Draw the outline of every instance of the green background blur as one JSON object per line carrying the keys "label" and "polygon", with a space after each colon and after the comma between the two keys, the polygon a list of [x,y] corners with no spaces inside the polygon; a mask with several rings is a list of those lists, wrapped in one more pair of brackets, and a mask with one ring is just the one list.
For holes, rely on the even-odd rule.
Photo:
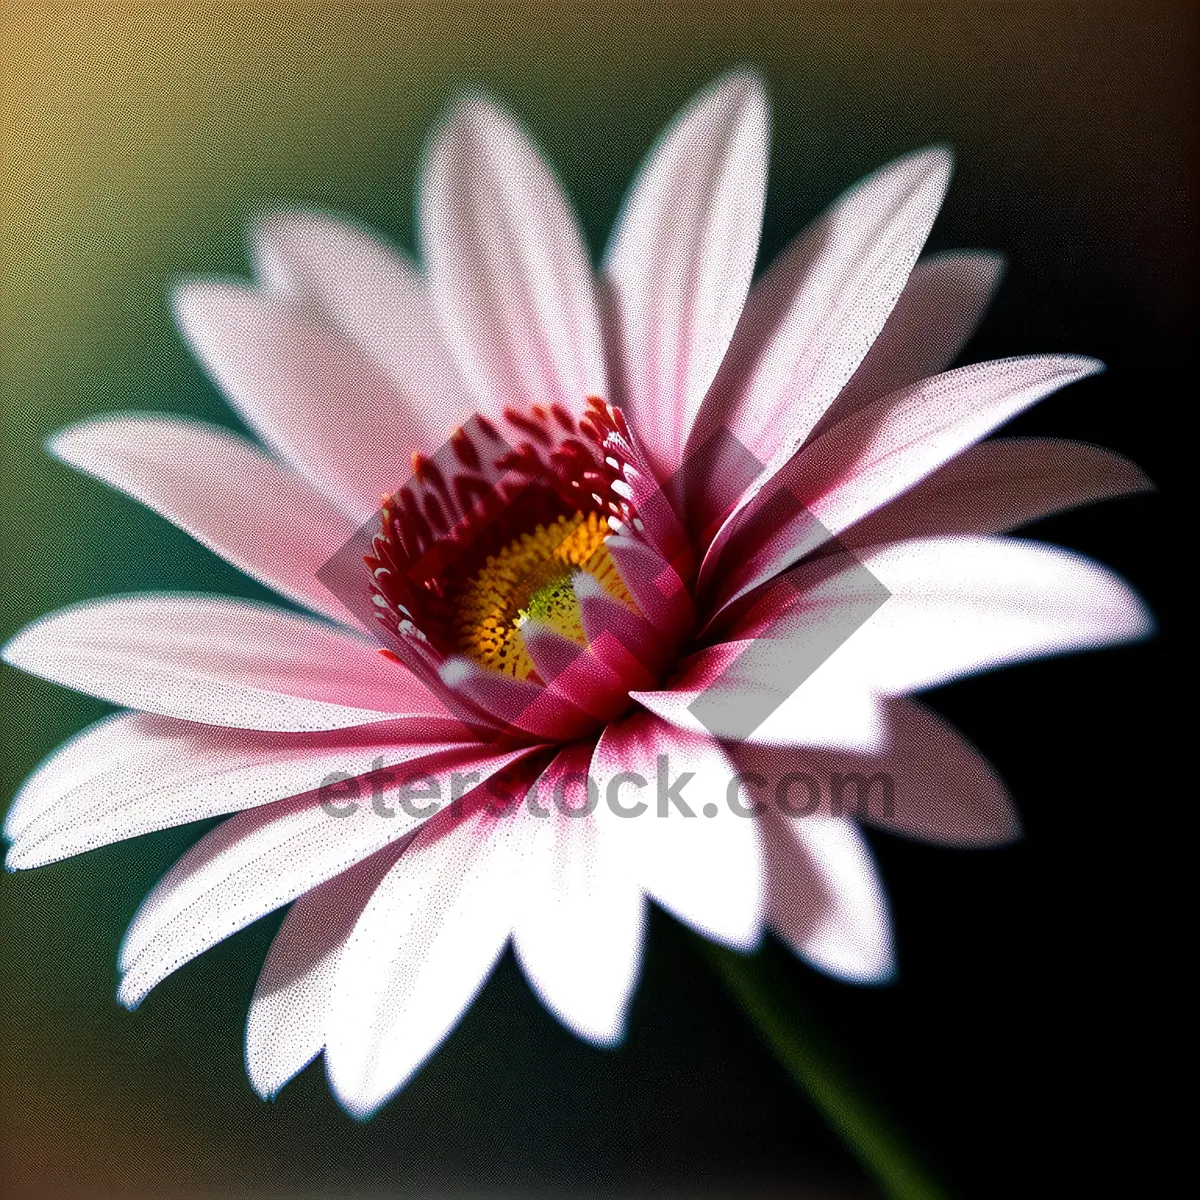
{"label": "green background blur", "polygon": [[[52,462],[40,448],[48,432],[90,414],[121,409],[175,410],[235,423],[173,332],[166,294],[178,276],[246,272],[245,231],[256,212],[295,204],[346,212],[411,247],[414,186],[429,125],[464,86],[482,82],[518,111],[560,172],[597,254],[629,178],[654,133],[687,96],[725,67],[750,61],[768,76],[777,115],[763,254],[767,258],[841,189],[894,154],[939,140],[957,148],[959,171],[931,244],[994,246],[1011,256],[1011,277],[970,353],[974,356],[1063,349],[1099,355],[1111,370],[1024,417],[1019,430],[1072,435],[1122,449],[1168,490],[1194,307],[1195,24],[1189,6],[848,5],[558,8],[291,4],[24,4],[3,2],[3,72],[3,638],[45,610],[87,596],[162,586],[267,595],[138,506]],[[189,826],[0,881],[4,1181],[15,1192],[342,1191],[480,1188],[650,1190],[673,1181],[692,1188],[816,1184],[834,1194],[870,1194],[862,1175],[804,1104],[678,931],[656,916],[628,1043],[612,1054],[577,1044],[534,1001],[509,959],[437,1058],[373,1123],[357,1126],[335,1107],[317,1065],[267,1106],[251,1093],[241,1062],[245,1006],[278,917],[263,921],[176,973],[132,1016],[114,1004],[116,946],[142,894],[201,830]],[[1111,959],[1112,946],[1155,900],[1153,888],[1113,889],[1121,841],[1110,822],[1080,830],[1080,796],[1094,815],[1117,814],[1125,782],[1153,775],[1160,644],[1032,667],[943,690],[937,700],[991,755],[1015,789],[1030,835],[1018,850],[967,856],[875,838],[896,905],[902,980],[891,990],[859,992],[786,968],[850,1059],[948,1179],[969,1194],[1004,1194],[1078,1151],[1061,1113],[1087,1092],[1095,1047],[1060,1015],[1086,1006],[1117,1027],[1151,1011]],[[1171,575],[1156,497],[1110,505],[1037,531],[1107,559],[1143,590],[1171,629]],[[3,799],[56,743],[105,711],[104,705],[4,670]],[[1144,1045],[1107,1046],[1107,1059],[1141,1061]]]}

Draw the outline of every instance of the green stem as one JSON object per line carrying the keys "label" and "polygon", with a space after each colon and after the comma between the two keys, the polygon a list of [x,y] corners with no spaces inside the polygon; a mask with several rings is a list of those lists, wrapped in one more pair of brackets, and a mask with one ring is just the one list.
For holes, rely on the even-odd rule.
{"label": "green stem", "polygon": [[723,979],[783,1065],[890,1200],[947,1200],[947,1194],[892,1128],[879,1109],[864,1096],[816,1030],[813,1022],[797,1005],[778,972],[772,969],[763,953],[747,957],[704,940],[703,948]]}

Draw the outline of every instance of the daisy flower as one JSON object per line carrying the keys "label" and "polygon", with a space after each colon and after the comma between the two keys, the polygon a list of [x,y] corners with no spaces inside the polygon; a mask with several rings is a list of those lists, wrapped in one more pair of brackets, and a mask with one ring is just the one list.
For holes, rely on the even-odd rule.
{"label": "daisy flower", "polygon": [[167,826],[227,815],[164,876],[137,913],[121,950],[119,999],[131,1008],[176,968],[273,909],[292,904],[267,957],[248,1017],[249,1078],[268,1097],[323,1051],[330,1085],[348,1112],[366,1117],[402,1087],[451,1030],[509,944],[534,990],[565,1026],[597,1044],[619,1041],[639,965],[648,900],[716,943],[750,950],[767,925],[811,965],[849,981],[881,981],[894,970],[886,897],[856,818],[950,846],[1000,844],[1018,833],[1005,788],[974,748],[906,694],[1000,664],[1138,638],[1150,628],[1142,602],[1111,572],[1069,551],[1000,535],[1047,513],[1148,486],[1134,465],[1089,445],[1038,439],[981,439],[1042,397],[1101,369],[1092,358],[1047,354],[947,369],[972,333],[1002,271],[996,255],[958,251],[917,260],[950,181],[951,154],[939,147],[903,156],[846,192],[754,282],[766,180],[770,114],[760,80],[736,72],[699,95],[664,132],[637,175],[597,272],[558,182],[516,121],[475,95],[454,109],[432,141],[419,196],[420,267],[347,223],[304,211],[270,217],[254,233],[255,282],[189,281],[174,296],[181,333],[257,440],[184,418],[124,414],[85,422],[52,437],[52,454],[144,503],[302,610],[172,591],[94,600],[47,615],[6,646],[8,663],[124,709],[69,740],[26,781],[7,817],[8,867],[24,869]]}

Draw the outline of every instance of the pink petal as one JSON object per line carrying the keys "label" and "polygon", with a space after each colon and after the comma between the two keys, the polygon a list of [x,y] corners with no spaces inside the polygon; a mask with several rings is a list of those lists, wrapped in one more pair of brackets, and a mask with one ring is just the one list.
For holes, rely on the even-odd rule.
{"label": "pink petal", "polygon": [[666,662],[668,649],[651,624],[627,605],[612,598],[596,579],[584,571],[573,575],[572,584],[580,609],[581,621],[590,646],[595,654],[629,682],[629,687],[645,687],[652,683]]}
{"label": "pink petal", "polygon": [[946,370],[957,358],[975,330],[993,296],[1003,274],[1004,261],[1001,255],[975,251],[952,251],[932,255],[917,262],[890,316],[857,370],[810,433],[810,440],[876,399]]}
{"label": "pink petal", "polygon": [[919,840],[954,846],[993,846],[1009,843],[1020,836],[1020,822],[1006,789],[988,762],[956,731],[924,707],[908,699],[888,698],[884,704],[886,745],[872,755],[844,751],[741,745],[734,752],[735,762],[753,784],[748,797],[781,809],[780,797],[794,809],[810,809],[825,816],[855,818]]}
{"label": "pink petal", "polygon": [[620,367],[616,398],[632,419],[634,430],[659,479],[666,482],[680,465],[685,440],[730,341],[750,284],[761,227],[770,136],[770,117],[762,83],[756,75],[737,73],[723,78],[693,101],[674,121],[643,165],[623,209],[606,256],[604,272],[609,291],[613,353]]}
{"label": "pink petal", "polygon": [[175,524],[247,574],[302,605],[340,621],[347,621],[348,611],[315,575],[355,534],[355,525],[289,468],[272,460],[249,442],[218,427],[171,418],[119,417],[82,423],[57,433],[47,448],[59,459],[129,494]]}
{"label": "pink petal", "polygon": [[5,834],[13,841],[6,864],[10,870],[35,867],[120,840],[185,823],[255,807],[315,790],[332,775],[358,776],[475,742],[467,729],[448,719],[387,722],[351,730],[309,734],[272,734],[199,725],[139,714],[122,714],[68,741],[22,788]]}
{"label": "pink petal", "polygon": [[[963,537],[902,542],[864,553],[861,564],[891,592],[890,598],[812,674],[802,687],[862,687],[889,694],[912,692],[971,673],[1043,655],[1095,648],[1148,636],[1154,620],[1140,598],[1112,572],[1073,552],[1037,543],[1004,538]],[[809,636],[803,598],[796,605],[795,636]],[[774,617],[771,636],[784,638],[787,621]],[[738,637],[755,638],[752,625],[737,630]],[[801,575],[794,582],[803,591]]]}
{"label": "pink petal", "polygon": [[292,212],[275,215],[259,225],[255,240],[256,267],[265,285],[291,294],[324,314],[385,372],[401,395],[409,401],[406,428],[412,448],[430,456],[476,408],[442,339],[425,280],[405,256],[351,225],[314,212]]}
{"label": "pink petal", "polygon": [[[695,437],[702,439],[724,426],[742,445],[766,465],[742,498],[749,500],[800,447],[823,413],[856,371],[899,298],[944,197],[953,164],[947,150],[936,148],[909,155],[885,167],[851,189],[785,251],[751,293],[732,345],[697,423]],[[721,494],[721,477],[707,480],[703,525],[727,511],[737,497]]]}
{"label": "pink petal", "polygon": [[421,238],[435,305],[448,343],[472,389],[494,413],[507,406],[558,405],[577,413],[588,396],[606,396],[607,389],[590,262],[572,211],[535,147],[513,119],[486,100],[473,98],[460,104],[434,141],[420,195]]}
{"label": "pink petal", "polygon": [[325,1046],[330,1004],[342,950],[371,895],[407,846],[402,840],[387,847],[301,896],[293,905],[273,941],[250,1003],[246,1033],[246,1065],[251,1084],[263,1099],[273,1098],[285,1083],[301,1071]]}
{"label": "pink petal", "polygon": [[617,1042],[623,1034],[626,1012],[640,965],[645,903],[624,847],[606,818],[598,784],[589,797],[585,789],[593,748],[583,743],[562,751],[537,781],[535,809],[528,799],[507,823],[505,834],[513,839],[521,884],[513,931],[514,948],[526,976],[548,1008],[576,1035],[601,1044]]}
{"label": "pink petal", "polygon": [[[419,813],[436,801],[409,801],[410,812],[399,803],[394,785],[380,800],[381,814],[373,799],[363,798],[354,810],[335,817],[313,793],[232,816],[195,845],[164,877],[143,902],[126,935],[120,955],[121,982],[117,998],[128,1007],[136,1007],[150,990],[178,967],[240,929],[418,829],[427,818]],[[528,752],[524,749],[502,754],[484,748],[450,753],[412,762],[405,780],[428,775],[438,780],[443,808],[452,797],[456,774],[466,797],[468,784],[484,781]],[[332,802],[342,809],[347,802],[339,798]]]}
{"label": "pink petal", "polygon": [[180,286],[175,295],[176,320],[189,345],[247,424],[272,448],[357,521],[364,522],[377,512],[381,495],[392,492],[411,477],[411,455],[428,435],[421,424],[419,400],[403,395],[388,376],[349,339],[286,297],[268,295],[230,284],[195,282]]}
{"label": "pink petal", "polygon": [[500,819],[479,811],[454,823],[431,823],[416,839],[376,889],[342,950],[328,1018],[326,1060],[329,1082],[342,1105],[353,1115],[365,1120],[401,1088],[446,1037],[485,982],[507,944],[513,917],[516,873],[505,852],[506,842],[495,835]]}
{"label": "pink petal", "polygon": [[598,719],[563,691],[532,682],[519,680],[482,666],[461,654],[446,658],[441,670],[441,679],[454,693],[511,730],[514,734],[552,741],[564,741],[587,734],[595,729]]}
{"label": "pink petal", "polygon": [[845,546],[858,547],[932,535],[1000,533],[1063,510],[1109,498],[1153,489],[1153,484],[1135,464],[1116,454],[1090,445],[1058,439],[1002,438],[984,441],[964,451],[907,492],[847,530],[840,539]]}
{"label": "pink petal", "polygon": [[[701,571],[701,588],[720,576],[719,601],[726,605],[804,557],[828,538],[894,498],[1005,421],[1057,389],[1099,371],[1102,365],[1092,359],[1068,355],[1004,360],[960,368],[878,400],[833,428],[798,454],[762,494],[758,507],[745,509],[728,519],[713,542]],[[796,515],[761,537],[753,521],[767,512],[777,492],[792,496]],[[738,566],[724,569],[727,549]]]}
{"label": "pink petal", "polygon": [[885,983],[895,971],[890,919],[885,892],[867,843],[851,821],[819,815],[781,819],[771,811],[762,820],[767,866],[769,922],[800,957],[825,973],[852,983]]}
{"label": "pink petal", "polygon": [[613,719],[628,707],[629,678],[615,670],[600,656],[557,633],[537,619],[530,619],[522,627],[522,640],[541,677],[552,690],[603,722]]}
{"label": "pink petal", "polygon": [[605,546],[625,586],[642,615],[671,646],[677,645],[691,629],[695,615],[690,593],[673,567],[647,545],[624,536],[615,535],[606,539]]}
{"label": "pink petal", "polygon": [[383,659],[369,642],[322,622],[258,604],[213,597],[161,593],[85,602],[42,617],[17,634],[3,649],[3,660],[30,673],[122,706],[206,724],[284,732],[337,729],[406,715],[444,720],[450,715],[406,669]]}
{"label": "pink petal", "polygon": [[[762,896],[761,854],[755,822],[736,815],[727,804],[727,787],[734,770],[717,742],[709,736],[684,732],[643,711],[606,728],[596,748],[591,772],[604,794],[604,819],[623,843],[643,890],[670,912],[708,938],[741,948],[752,947],[759,939]],[[647,804],[640,816],[619,817],[610,794],[617,776],[631,772],[643,781],[616,785],[615,798],[620,805]],[[669,799],[672,788],[685,804],[690,817]]]}

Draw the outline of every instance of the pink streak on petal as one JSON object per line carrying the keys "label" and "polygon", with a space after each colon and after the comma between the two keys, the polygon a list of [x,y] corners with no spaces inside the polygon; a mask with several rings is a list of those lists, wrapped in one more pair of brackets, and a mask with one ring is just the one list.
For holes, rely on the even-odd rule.
{"label": "pink streak on petal", "polygon": [[623,536],[612,536],[604,543],[626,587],[642,615],[674,647],[690,630],[696,616],[690,595],[673,568],[654,551],[644,544]]}
{"label": "pink streak on petal", "polygon": [[580,606],[581,619],[588,641],[598,656],[627,678],[643,676],[643,681],[630,686],[648,686],[666,665],[668,647],[642,615],[633,611],[625,604],[612,598],[592,576],[579,572],[573,578],[573,587]]}
{"label": "pink streak on petal", "polygon": [[628,707],[629,678],[621,675],[599,656],[558,634],[534,618],[522,625],[522,638],[540,676],[551,690],[604,722],[613,719]]}
{"label": "pink streak on petal", "polygon": [[519,680],[482,666],[460,654],[446,659],[441,671],[442,682],[457,694],[509,729],[513,734],[551,741],[562,741],[592,733],[597,725],[597,718],[560,691],[548,688],[539,683]]}

